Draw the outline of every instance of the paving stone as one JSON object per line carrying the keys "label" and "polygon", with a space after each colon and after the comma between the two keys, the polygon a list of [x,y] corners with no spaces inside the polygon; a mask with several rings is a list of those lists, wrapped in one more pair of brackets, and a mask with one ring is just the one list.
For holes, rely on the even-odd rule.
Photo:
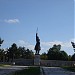
{"label": "paving stone", "polygon": [[28,68],[28,66],[11,66],[9,67],[0,67],[0,75],[7,75],[18,70],[22,70],[23,69]]}
{"label": "paving stone", "polygon": [[75,72],[73,72],[67,71],[59,67],[42,67],[44,71],[45,75],[75,75]]}

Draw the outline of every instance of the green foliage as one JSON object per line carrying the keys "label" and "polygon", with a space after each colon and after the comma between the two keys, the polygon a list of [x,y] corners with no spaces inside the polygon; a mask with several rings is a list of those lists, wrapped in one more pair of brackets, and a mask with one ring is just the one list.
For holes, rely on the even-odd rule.
{"label": "green foliage", "polygon": [[[4,54],[4,49],[1,49],[0,47],[0,61],[3,62]],[[1,48],[1,44],[2,44],[4,40],[3,41],[0,37],[0,46]]]}
{"label": "green foliage", "polygon": [[71,57],[73,56],[69,55],[68,58],[69,61],[71,61]]}
{"label": "green foliage", "polygon": [[45,60],[49,59],[47,57],[47,54],[45,52],[41,54],[41,59]]}
{"label": "green foliage", "polygon": [[40,75],[40,67],[28,67],[30,68],[19,71],[17,71],[13,74],[16,75]]}
{"label": "green foliage", "polygon": [[58,51],[53,50],[50,48],[47,55],[49,60],[59,60],[60,52]]}
{"label": "green foliage", "polygon": [[0,61],[3,62],[4,54],[4,49],[0,49]]}
{"label": "green foliage", "polygon": [[8,54],[9,58],[13,59],[12,60],[12,62],[15,57],[16,59],[17,53],[18,52],[17,49],[18,51],[17,46],[14,42],[8,50]]}
{"label": "green foliage", "polygon": [[60,51],[60,59],[63,60],[68,60],[68,54],[64,51]]}
{"label": "green foliage", "polygon": [[72,61],[75,61],[75,53],[74,53],[71,58]]}
{"label": "green foliage", "polygon": [[0,37],[0,47],[1,45],[2,44],[4,40],[3,41]]}
{"label": "green foliage", "polygon": [[[0,61],[4,61],[2,60],[5,59],[5,61],[9,61],[9,59],[12,59],[12,61],[15,59],[23,58],[26,59],[33,59],[34,58],[34,54],[32,50],[27,49],[24,47],[20,47],[22,46],[18,47],[14,42],[11,46],[11,47],[8,48],[7,51],[4,51],[4,49],[0,49]],[[48,50],[47,55],[45,52],[41,54],[41,59],[45,60],[49,59],[47,60],[70,60],[75,61],[75,54],[73,55],[71,56],[73,57],[66,55],[68,54],[64,51],[61,51],[61,45],[60,44],[58,45],[54,44],[53,47]],[[0,37],[0,47],[1,45],[2,44],[4,40],[3,41]]]}
{"label": "green foliage", "polygon": [[34,58],[34,54],[32,50],[26,49],[24,48],[26,47],[20,47],[18,48],[19,52],[20,56],[19,54],[20,58],[30,59],[33,59]]}
{"label": "green foliage", "polygon": [[[16,47],[18,46],[14,43],[10,46],[12,47],[7,48],[7,51],[4,51],[4,49],[0,49],[0,61],[4,61],[3,60],[5,61],[9,61],[11,58],[13,62],[14,59],[22,58],[29,59],[33,59],[34,58],[34,54],[32,50],[26,49],[24,48],[26,47]],[[2,44],[4,40],[3,41],[0,37],[0,47],[1,45]],[[5,59],[6,60],[4,60],[4,59]]]}
{"label": "green foliage", "polygon": [[15,59],[22,58],[29,59],[33,59],[34,58],[34,54],[32,50],[26,49],[24,48],[26,47],[17,47],[17,46],[14,42],[8,50],[7,48],[7,53],[6,54],[9,62],[9,59],[12,59],[12,61]]}
{"label": "green foliage", "polygon": [[61,47],[60,43],[59,45],[54,44],[52,48],[53,51],[60,51]]}
{"label": "green foliage", "polygon": [[47,54],[49,60],[68,60],[68,56],[66,52],[64,51],[60,51],[61,49],[61,45],[53,45],[53,47],[49,49],[48,53]]}
{"label": "green foliage", "polygon": [[12,65],[0,64],[0,67],[10,67]]}

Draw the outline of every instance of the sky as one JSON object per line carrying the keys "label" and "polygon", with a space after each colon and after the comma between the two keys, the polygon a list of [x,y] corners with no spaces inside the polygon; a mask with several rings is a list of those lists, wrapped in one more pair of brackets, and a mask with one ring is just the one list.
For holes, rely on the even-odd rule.
{"label": "sky", "polygon": [[74,21],[75,23],[74,19],[75,15],[74,14],[75,10],[74,9],[75,5],[74,7],[75,0],[0,0],[0,37],[5,40],[4,41],[2,45],[2,48],[6,48],[4,49],[11,47],[12,44],[15,43],[19,46],[24,46],[29,49],[34,51],[35,52],[34,48],[36,43],[35,36],[37,28],[38,26],[38,35],[40,39],[41,47],[41,49],[40,54],[44,52],[47,52],[49,49],[50,48],[55,44],[61,44],[61,50],[63,50],[69,54],[70,55],[74,54],[74,52],[70,42],[75,40],[74,35],[75,30],[73,29],[75,28]]}

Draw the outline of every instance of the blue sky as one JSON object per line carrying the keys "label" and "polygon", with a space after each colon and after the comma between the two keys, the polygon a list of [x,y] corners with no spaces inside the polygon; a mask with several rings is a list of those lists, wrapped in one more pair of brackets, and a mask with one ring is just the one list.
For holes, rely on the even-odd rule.
{"label": "blue sky", "polygon": [[38,31],[41,42],[41,48],[42,48],[40,52],[40,53],[44,52],[48,52],[46,51],[51,47],[52,47],[53,44],[61,44],[62,46],[62,50],[66,51],[67,53],[72,55],[74,52],[72,47],[70,43],[70,42],[74,40],[74,27],[75,29],[74,24],[74,0],[0,0],[0,36],[3,40],[4,38],[4,44],[3,42],[2,48],[6,48],[11,46],[11,44],[15,42],[18,46],[25,46],[25,47],[33,50],[35,45],[35,35],[37,27],[38,27]]}

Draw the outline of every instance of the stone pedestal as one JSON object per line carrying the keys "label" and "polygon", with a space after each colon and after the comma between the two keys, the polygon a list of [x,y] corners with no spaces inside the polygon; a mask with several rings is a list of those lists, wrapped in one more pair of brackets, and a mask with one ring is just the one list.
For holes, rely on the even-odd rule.
{"label": "stone pedestal", "polygon": [[36,54],[35,55],[34,60],[34,64],[35,66],[39,66],[40,64],[40,55]]}

